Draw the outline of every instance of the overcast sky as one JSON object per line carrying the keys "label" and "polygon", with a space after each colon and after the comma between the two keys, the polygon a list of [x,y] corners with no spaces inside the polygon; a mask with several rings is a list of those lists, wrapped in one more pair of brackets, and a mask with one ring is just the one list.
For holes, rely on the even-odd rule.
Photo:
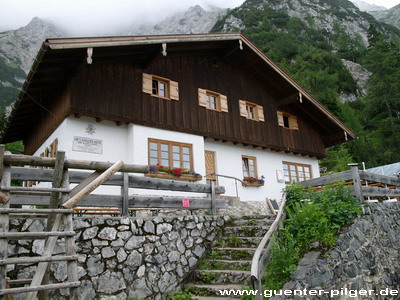
{"label": "overcast sky", "polygon": [[[189,7],[199,3],[203,8],[212,5],[219,7],[236,7],[245,1],[243,0],[176,0],[172,1],[164,0],[0,0],[0,31],[15,29],[26,25],[35,16],[52,21],[72,32],[87,32],[94,33],[97,31],[104,32],[108,28],[114,28],[117,26],[127,26],[133,23],[142,24],[146,22],[151,23],[161,20],[173,12],[178,11],[183,11]],[[365,2],[372,3],[389,8],[399,4],[400,0],[364,0]]]}

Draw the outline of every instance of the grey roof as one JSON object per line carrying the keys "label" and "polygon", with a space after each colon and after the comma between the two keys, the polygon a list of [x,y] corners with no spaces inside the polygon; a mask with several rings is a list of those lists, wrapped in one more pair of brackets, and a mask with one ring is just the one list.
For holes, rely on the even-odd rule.
{"label": "grey roof", "polygon": [[368,169],[366,171],[373,173],[389,176],[394,176],[400,172],[400,162],[391,164]]}

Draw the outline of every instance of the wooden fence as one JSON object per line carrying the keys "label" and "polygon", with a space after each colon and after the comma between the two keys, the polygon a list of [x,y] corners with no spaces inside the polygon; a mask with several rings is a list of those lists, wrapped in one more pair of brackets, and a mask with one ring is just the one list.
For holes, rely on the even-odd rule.
{"label": "wooden fence", "polygon": [[[226,190],[221,186],[214,186],[212,182],[208,184],[161,179],[141,176],[134,173],[148,173],[148,166],[125,164],[121,163],[119,173],[111,176],[100,185],[120,187],[120,193],[110,195],[86,193],[79,201],[79,207],[86,208],[92,207],[117,208],[122,215],[128,215],[130,210],[145,208],[162,209],[166,208],[173,209],[212,209],[214,214],[218,208],[224,208],[227,204],[225,200],[216,199],[216,194],[223,194]],[[43,187],[43,183],[32,187],[14,186],[1,186],[0,191],[7,191],[10,195],[9,204],[14,205],[24,205],[47,206],[51,208],[57,208],[50,203],[61,196],[58,194],[67,194],[71,199],[80,191],[88,186],[100,176],[101,172],[111,167],[112,163],[86,161],[65,159],[65,152],[57,152],[57,158],[38,157],[22,155],[4,154],[0,163],[0,173],[5,170],[4,166],[11,166],[7,170],[10,174],[11,180],[15,182],[30,182],[51,183],[51,187]],[[129,195],[129,188],[144,190],[158,190],[207,194],[207,197],[161,196]],[[79,184],[75,188],[70,188],[70,184]],[[4,193],[0,193],[0,200]],[[93,173],[87,171],[95,171]]]}
{"label": "wooden fence", "polygon": [[362,203],[364,202],[366,197],[383,198],[381,197],[394,198],[400,198],[400,180],[397,176],[395,177],[387,176],[358,170],[358,164],[350,164],[351,170],[333,174],[302,182],[299,183],[306,187],[319,187],[340,182],[345,182],[346,185],[351,185],[353,190],[353,195]]}

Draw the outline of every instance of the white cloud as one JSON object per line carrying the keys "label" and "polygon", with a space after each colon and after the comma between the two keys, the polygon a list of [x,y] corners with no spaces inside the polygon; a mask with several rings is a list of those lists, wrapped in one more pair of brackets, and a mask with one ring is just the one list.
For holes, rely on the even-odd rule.
{"label": "white cloud", "polygon": [[130,24],[141,24],[161,20],[173,12],[178,11],[182,11],[193,5],[199,4],[204,7],[208,5],[213,5],[219,7],[234,7],[239,5],[245,0],[235,0],[231,1],[221,0],[177,0],[173,1],[153,0],[116,0],[112,1],[108,0],[0,0],[0,29],[15,29],[19,27],[24,26],[35,16],[53,21],[65,28],[77,32],[88,32],[105,31],[109,28],[117,26],[122,26]]}

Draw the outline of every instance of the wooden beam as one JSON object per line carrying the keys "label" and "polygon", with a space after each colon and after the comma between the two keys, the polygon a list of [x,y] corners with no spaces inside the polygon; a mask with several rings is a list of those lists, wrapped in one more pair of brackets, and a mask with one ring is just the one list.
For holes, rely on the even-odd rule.
{"label": "wooden beam", "polygon": [[[2,186],[11,186],[11,166],[3,166],[2,174],[1,183]],[[9,214],[2,214],[0,217],[0,234],[4,234],[8,233],[9,229]],[[6,289],[7,285],[7,268],[4,266],[0,266],[0,290]],[[0,239],[0,259],[6,259],[8,256],[8,239]],[[0,202],[0,208],[6,209],[10,207],[10,200],[5,203]],[[7,197],[9,197],[9,192],[4,190],[3,194]],[[3,150],[4,152],[4,147]]]}
{"label": "wooden beam", "polygon": [[75,232],[73,231],[50,231],[46,232],[8,232],[6,233],[0,232],[0,239],[16,239],[20,240],[27,239],[44,239],[50,237],[58,237],[75,236]]}
{"label": "wooden beam", "polygon": [[76,255],[63,255],[61,256],[51,256],[47,257],[39,256],[27,257],[9,258],[0,260],[0,265],[23,264],[27,264],[43,262],[65,261],[72,261],[72,260],[76,261],[79,257]]}
{"label": "wooden beam", "polygon": [[[30,294],[34,294],[36,295],[38,291],[45,290],[53,290],[65,288],[78,287],[82,284],[78,281],[79,282],[74,282],[62,283],[43,285],[37,285],[33,286],[16,288],[6,289],[0,290],[0,296],[4,295],[13,294],[18,294],[30,292]],[[33,298],[29,296],[28,296],[27,300],[34,300],[36,296]]]}
{"label": "wooden beam", "polygon": [[122,161],[118,161],[113,165],[109,168],[102,174],[94,180],[66,202],[61,206],[64,208],[71,208],[73,207],[78,203],[85,197],[107,180],[114,174],[122,168],[124,164]]}

